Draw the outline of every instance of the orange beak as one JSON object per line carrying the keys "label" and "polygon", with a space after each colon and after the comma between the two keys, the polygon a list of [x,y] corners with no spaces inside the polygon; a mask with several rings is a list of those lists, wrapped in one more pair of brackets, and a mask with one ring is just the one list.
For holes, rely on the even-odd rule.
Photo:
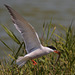
{"label": "orange beak", "polygon": [[60,52],[56,50],[54,52],[60,55]]}
{"label": "orange beak", "polygon": [[59,61],[60,55],[61,55],[59,51],[55,50],[54,52],[58,54],[58,56],[55,64],[57,64],[58,59]]}

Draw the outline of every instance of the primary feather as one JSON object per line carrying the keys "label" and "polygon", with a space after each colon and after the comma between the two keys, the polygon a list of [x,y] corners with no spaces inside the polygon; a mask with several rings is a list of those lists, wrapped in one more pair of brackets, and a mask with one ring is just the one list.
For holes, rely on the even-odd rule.
{"label": "primary feather", "polygon": [[19,15],[21,14],[19,14],[13,9],[7,5],[4,6],[9,10],[9,11],[12,17],[12,21],[13,21],[16,28],[21,34],[25,43],[27,53],[30,53],[31,51],[31,49],[35,48],[39,48],[40,46],[40,41],[38,35],[35,31],[33,27],[22,17]]}

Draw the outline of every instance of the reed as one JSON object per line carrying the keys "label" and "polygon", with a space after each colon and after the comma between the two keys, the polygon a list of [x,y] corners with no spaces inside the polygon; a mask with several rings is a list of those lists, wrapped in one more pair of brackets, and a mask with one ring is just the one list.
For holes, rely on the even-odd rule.
{"label": "reed", "polygon": [[19,41],[19,40],[15,34],[9,30],[6,26],[2,25],[1,25],[2,27],[12,40],[17,43],[18,47],[17,52],[13,52],[15,51],[6,44],[8,43],[6,43],[2,40],[0,38],[0,42],[2,42],[12,53],[13,54],[9,54],[6,56],[10,59],[6,60],[7,59],[0,60],[0,75],[74,75],[75,73],[75,31],[73,31],[72,26],[72,24],[67,28],[61,25],[59,25],[65,33],[63,35],[63,33],[60,35],[59,35],[55,33],[56,27],[55,25],[52,29],[52,24],[50,21],[50,24],[45,24],[44,22],[43,27],[43,33],[40,39],[42,44],[45,46],[50,45],[52,45],[56,47],[58,51],[59,50],[61,52],[61,56],[58,62],[57,63],[56,65],[55,63],[57,56],[57,55],[53,53],[49,54],[46,56],[40,57],[42,58],[35,59],[35,60],[37,63],[38,64],[34,66],[31,61],[28,61],[22,68],[18,68],[18,67],[15,63],[15,61],[19,55],[20,52],[21,50],[21,54],[20,55],[22,55],[26,54],[26,51],[24,50],[25,46],[23,41]]}

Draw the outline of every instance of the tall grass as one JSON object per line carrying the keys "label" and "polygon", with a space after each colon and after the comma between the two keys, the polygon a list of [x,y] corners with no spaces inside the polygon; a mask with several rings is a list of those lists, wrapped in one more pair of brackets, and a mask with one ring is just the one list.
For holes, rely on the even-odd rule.
{"label": "tall grass", "polygon": [[[53,27],[53,31],[51,28],[52,28],[52,24],[50,21],[50,24],[45,24],[44,22],[43,27],[43,31],[42,38],[40,38],[41,42],[44,46],[51,45],[55,46],[57,49],[58,50],[61,52],[61,56],[58,62],[57,63],[56,65],[55,63],[57,58],[57,54],[52,53],[47,55],[48,56],[44,56],[40,58],[34,60],[37,62],[37,65],[34,66],[30,60],[21,68],[17,68],[19,67],[15,64],[15,61],[19,55],[19,52],[22,51],[21,55],[27,54],[26,53],[24,49],[25,47],[24,42],[20,41],[19,40],[14,33],[9,30],[6,26],[2,25],[1,25],[2,27],[9,36],[9,37],[13,39],[13,41],[17,43],[19,45],[19,49],[18,47],[17,52],[13,52],[15,51],[7,45],[4,41],[0,39],[0,43],[1,42],[13,53],[6,56],[10,57],[9,58],[7,61],[6,59],[0,60],[0,75],[74,75],[75,73],[75,33],[72,29],[72,23],[68,28],[61,26],[63,25],[59,25],[60,27],[61,28],[62,28],[65,33],[64,34],[62,32],[61,36],[55,33],[56,27]],[[65,34],[65,37],[64,35]]]}

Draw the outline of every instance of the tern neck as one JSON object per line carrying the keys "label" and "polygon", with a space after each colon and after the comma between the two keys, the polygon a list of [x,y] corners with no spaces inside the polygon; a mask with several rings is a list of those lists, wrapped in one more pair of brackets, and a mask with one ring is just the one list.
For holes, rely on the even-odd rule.
{"label": "tern neck", "polygon": [[47,53],[53,52],[55,51],[50,48],[46,47],[42,47],[44,51],[48,52]]}

